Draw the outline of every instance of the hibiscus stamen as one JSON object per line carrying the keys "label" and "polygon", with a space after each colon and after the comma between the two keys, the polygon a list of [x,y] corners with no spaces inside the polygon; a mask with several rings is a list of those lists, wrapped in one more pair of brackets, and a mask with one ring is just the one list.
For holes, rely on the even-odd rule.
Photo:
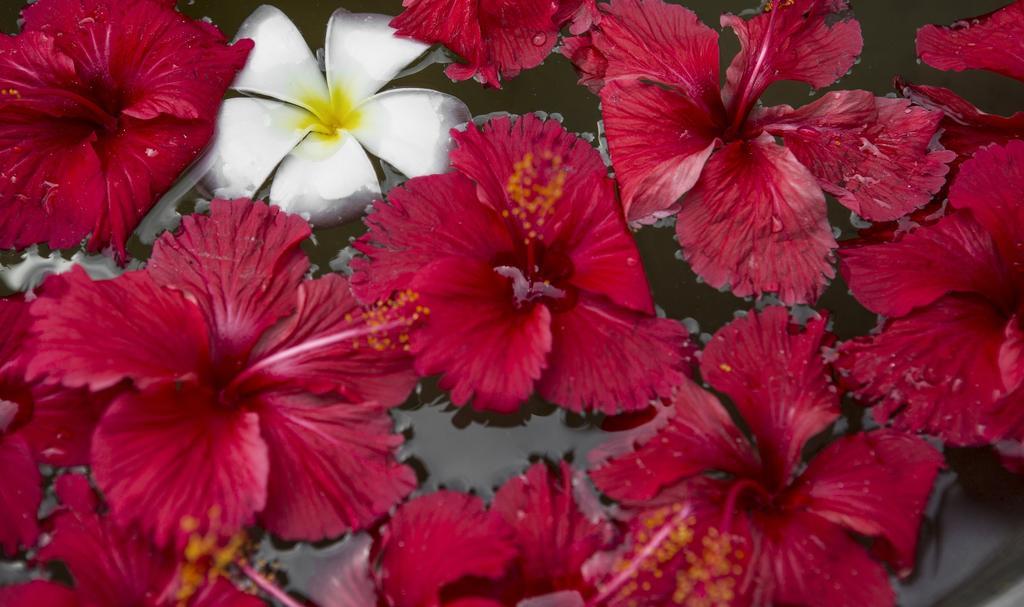
{"label": "hibiscus stamen", "polygon": [[244,574],[262,591],[271,597],[276,601],[285,607],[304,607],[270,580],[243,560],[238,563],[239,570]]}
{"label": "hibiscus stamen", "polygon": [[177,590],[175,596],[179,607],[185,607],[200,589],[215,582],[220,577],[227,577],[227,570],[238,557],[247,540],[244,533],[235,534],[224,542],[220,532],[220,522],[221,510],[217,505],[208,510],[206,532],[199,532],[201,524],[198,518],[191,516],[186,516],[181,519],[180,526],[183,532],[190,534],[183,553],[183,563],[178,575]]}
{"label": "hibiscus stamen", "polygon": [[772,43],[778,9],[788,8],[794,4],[796,0],[769,0],[764,7],[764,12],[770,14],[769,22],[752,68],[747,72],[748,76],[744,81],[739,95],[733,98],[732,111],[733,120],[729,130],[730,133],[737,133],[746,120],[756,100],[753,95],[754,86],[758,79],[758,75],[766,60]]}
{"label": "hibiscus stamen", "polygon": [[529,246],[534,240],[543,239],[539,229],[544,226],[548,216],[553,212],[555,203],[562,197],[566,178],[566,171],[561,168],[563,163],[562,157],[550,151],[544,151],[539,158],[532,152],[527,152],[522,159],[513,165],[513,171],[505,188],[513,208],[502,211],[502,216],[516,218],[525,234],[524,243]]}

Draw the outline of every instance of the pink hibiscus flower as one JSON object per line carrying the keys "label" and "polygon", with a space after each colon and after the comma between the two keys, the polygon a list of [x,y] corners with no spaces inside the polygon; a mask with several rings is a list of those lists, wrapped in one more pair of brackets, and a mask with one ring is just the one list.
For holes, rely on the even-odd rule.
{"label": "pink hibiscus flower", "polygon": [[766,3],[765,10],[747,21],[727,13],[721,20],[740,38],[741,50],[729,67],[724,88],[720,91],[718,33],[699,22],[693,11],[658,0],[615,0],[601,7],[601,24],[588,34],[567,41],[564,50],[582,72],[583,83],[600,92],[608,144],[629,222],[643,224],[675,213],[678,240],[694,271],[713,287],[729,286],[738,297],[776,291],[785,303],[814,302],[834,272],[830,260],[837,245],[827,222],[824,192],[836,196],[841,203],[868,220],[892,220],[924,204],[942,187],[952,153],[929,149],[942,114],[910,105],[906,100],[878,98],[866,91],[832,91],[804,108],[758,106],[758,99],[771,84],[789,79],[820,88],[832,84],[852,67],[862,47],[860,25],[850,16],[846,0],[780,0]]}
{"label": "pink hibiscus flower", "polygon": [[354,261],[353,286],[365,301],[409,286],[420,293],[431,314],[411,336],[416,369],[422,375],[442,374],[440,384],[456,404],[503,412],[513,411],[536,390],[543,398],[572,410],[598,409],[607,412],[645,408],[651,398],[668,395],[687,370],[690,345],[679,322],[654,317],[650,291],[635,244],[628,232],[600,155],[589,144],[564,130],[557,122],[528,115],[515,120],[497,117],[480,130],[474,126],[454,136],[458,147],[451,154],[454,173],[412,179],[396,190],[366,220],[370,231],[355,246],[367,256]]}
{"label": "pink hibiscus flower", "polygon": [[182,544],[192,526],[202,528],[214,516],[222,532],[231,535],[258,515],[261,525],[283,538],[314,540],[336,536],[372,522],[416,486],[413,470],[395,461],[394,452],[403,440],[394,433],[387,409],[403,401],[416,381],[407,356],[399,344],[413,318],[411,293],[368,308],[359,308],[340,275],[304,280],[309,264],[299,245],[311,232],[303,219],[245,199],[213,202],[210,216],[187,217],[178,235],[165,234],[156,244],[147,268],[95,283],[81,271],[50,278],[30,310],[35,319],[29,377],[97,391],[130,382],[109,404],[92,438],[92,470],[120,525],[141,530],[161,547]]}
{"label": "pink hibiscus flower", "polygon": [[140,220],[209,141],[221,98],[252,46],[247,40],[229,47],[218,29],[204,22],[190,20],[174,10],[174,0],[40,0],[23,10],[24,28],[17,36],[0,36],[0,247],[9,248],[44,242],[55,248],[75,246],[90,232],[89,250],[99,250],[112,243],[119,260],[125,258],[125,244]]}
{"label": "pink hibiscus flower", "polygon": [[40,581],[0,588],[0,607],[21,607],[28,605],[55,607],[89,607],[93,606],[132,607],[143,605],[154,607],[260,607],[265,604],[255,597],[238,591],[219,571],[204,569],[198,578],[184,576],[175,559],[156,551],[140,536],[127,533],[117,528],[108,517],[96,514],[98,502],[85,477],[74,474],[57,477],[56,492],[63,505],[47,522],[52,528],[50,540],[35,558],[40,563],[62,562],[74,579],[74,588],[52,582]]}
{"label": "pink hibiscus flower", "polygon": [[[1024,0],[1017,0],[1005,7],[986,15],[960,21],[949,27],[930,25],[920,28],[917,37],[918,54],[925,63],[942,70],[961,71],[971,69],[989,70],[1024,82]],[[1004,144],[1012,139],[1024,139],[1024,111],[1009,117],[987,114],[949,89],[941,87],[908,84],[898,79],[898,85],[906,96],[922,106],[943,111],[941,143],[946,147],[957,152],[963,161],[980,148],[992,143]]]}
{"label": "pink hibiscus flower", "polygon": [[1024,234],[1024,141],[1011,141],[1007,146],[982,148],[962,166],[948,198],[954,211],[934,224],[918,228],[894,242],[851,246],[840,251],[841,270],[856,298],[867,308],[887,317],[879,333],[851,341],[842,346],[839,366],[860,397],[875,403],[874,416],[882,422],[892,418],[899,427],[936,435],[955,445],[978,445],[1015,434],[1013,414],[1024,418],[1024,405],[1019,394],[1024,378],[1024,331],[1020,317],[1024,300],[1024,257],[1021,252]]}
{"label": "pink hibiscus flower", "polygon": [[[380,553],[379,587],[390,607],[438,607],[444,605],[473,605],[477,607],[500,607],[510,605],[580,605],[592,592],[584,580],[583,566],[594,554],[607,546],[614,533],[610,523],[585,511],[577,499],[571,467],[563,461],[556,475],[543,461],[532,466],[524,475],[509,480],[496,494],[489,510],[478,497],[449,491],[425,495],[401,506],[384,530]],[[528,600],[552,596],[565,602],[535,603]]]}
{"label": "pink hibiscus flower", "polygon": [[[838,415],[838,396],[828,377],[821,350],[825,337],[825,319],[812,319],[804,329],[790,325],[787,310],[777,306],[732,322],[715,334],[700,360],[704,380],[731,398],[753,435],[753,444],[735,424],[719,399],[690,381],[683,385],[656,432],[642,432],[633,449],[606,460],[590,473],[598,488],[633,514],[630,535],[590,605],[787,605],[851,607],[894,605],[894,597],[885,568],[872,555],[892,565],[901,576],[911,572],[921,516],[942,458],[920,438],[885,429],[837,438],[802,467],[801,456],[808,439],[829,427]],[[870,553],[855,537],[875,538]]]}
{"label": "pink hibiscus flower", "polygon": [[445,73],[454,80],[464,80],[475,77],[486,85],[500,88],[500,80],[515,77],[523,70],[536,67],[548,56],[558,40],[558,32],[563,24],[570,23],[573,33],[582,33],[598,18],[595,0],[403,0],[405,10],[390,22],[400,35],[411,37],[430,44],[441,43],[461,56],[464,62],[450,65]]}

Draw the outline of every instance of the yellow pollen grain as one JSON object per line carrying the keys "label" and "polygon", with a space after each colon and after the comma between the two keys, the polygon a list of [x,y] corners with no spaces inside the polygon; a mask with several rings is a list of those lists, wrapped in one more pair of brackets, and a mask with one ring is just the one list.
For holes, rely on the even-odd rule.
{"label": "yellow pollen grain", "polygon": [[513,171],[506,185],[506,192],[513,208],[501,211],[502,218],[516,218],[527,235],[524,239],[524,244],[528,245],[541,235],[533,228],[545,225],[545,218],[553,212],[555,204],[563,195],[567,172],[562,167],[563,159],[550,151],[543,151],[539,158],[532,152],[527,152],[522,159],[513,164]]}
{"label": "yellow pollen grain", "polygon": [[[765,5],[763,12],[765,13],[769,13],[776,8],[776,1],[774,0],[769,0]],[[795,0],[781,0],[777,6],[780,8],[784,8],[792,6],[795,2]]]}
{"label": "yellow pollen grain", "polygon": [[722,371],[727,373],[732,372],[733,368],[732,366],[726,363],[722,363],[718,366]]}

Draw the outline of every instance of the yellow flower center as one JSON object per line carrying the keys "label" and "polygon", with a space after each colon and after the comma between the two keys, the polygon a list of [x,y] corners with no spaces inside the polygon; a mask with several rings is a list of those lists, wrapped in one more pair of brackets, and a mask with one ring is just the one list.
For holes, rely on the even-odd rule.
{"label": "yellow flower center", "polygon": [[328,100],[319,95],[313,94],[305,96],[299,99],[312,112],[298,127],[304,129],[308,128],[311,132],[316,133],[329,137],[340,137],[344,132],[353,130],[360,125],[362,117],[351,97],[341,87],[334,87]]}

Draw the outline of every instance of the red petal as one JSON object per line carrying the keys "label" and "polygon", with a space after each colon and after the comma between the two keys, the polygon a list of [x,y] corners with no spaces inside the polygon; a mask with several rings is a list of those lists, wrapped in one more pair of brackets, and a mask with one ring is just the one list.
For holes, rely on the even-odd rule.
{"label": "red petal", "polygon": [[595,24],[600,22],[601,17],[596,0],[559,0],[559,8],[554,18],[555,22],[559,24],[569,23],[569,29],[572,34],[581,34],[587,31]]}
{"label": "red petal", "polygon": [[880,542],[875,544],[876,553],[892,563],[903,578],[909,574],[914,565],[919,528],[934,480],[943,463],[942,454],[919,438],[889,430],[880,430],[841,438],[832,443],[813,459],[792,490],[796,501],[809,511],[859,534],[879,538]]}
{"label": "red petal", "polygon": [[925,204],[945,183],[947,165],[956,155],[948,151],[928,151],[942,117],[941,113],[913,106],[906,100],[877,97],[866,91],[831,92],[813,103],[794,111],[786,106],[775,109],[782,113],[765,128],[782,138],[795,157],[813,173],[824,190],[836,196],[843,205],[870,221],[892,221]]}
{"label": "red petal", "polygon": [[413,469],[396,462],[395,451],[403,442],[402,435],[393,433],[393,424],[386,407],[373,403],[348,403],[297,395],[273,394],[262,397],[259,413],[262,436],[267,444],[270,464],[266,507],[260,518],[269,530],[283,539],[315,541],[331,538],[368,526],[408,494],[417,485]]}
{"label": "red petal", "polygon": [[[159,382],[195,380],[206,375],[209,362],[209,339],[204,321],[197,307],[178,293],[158,287],[147,272],[129,272],[113,280],[93,281],[77,266],[68,274],[49,278],[45,283],[42,294],[30,307],[38,336],[31,345],[33,356],[28,366],[28,377],[48,375],[69,387],[87,387],[95,391],[113,386],[129,378],[142,388]],[[83,315],[90,319],[83,323]]]}
{"label": "red petal", "polygon": [[365,345],[358,337],[331,342],[332,337],[348,333],[371,330],[345,279],[334,273],[318,279],[304,282],[298,289],[296,313],[267,332],[251,353],[249,368],[242,374],[252,379],[235,379],[241,382],[240,391],[262,390],[279,386],[290,388],[298,386],[315,393],[336,392],[350,402],[375,401],[385,406],[397,406],[406,400],[417,380],[408,354],[399,347],[381,350]]}
{"label": "red petal", "polygon": [[919,29],[917,35],[917,51],[923,61],[937,69],[959,71],[970,69],[986,69],[1024,81],[1024,0],[1017,0],[1002,8],[989,14],[959,21],[948,27],[928,25]]}
{"label": "red petal", "polygon": [[522,70],[538,66],[550,52],[557,40],[558,25],[555,20],[558,4],[549,0],[487,0],[483,2],[464,0],[409,0],[404,3],[405,11],[390,22],[400,35],[412,37],[431,44],[438,43],[444,44],[463,58],[466,63],[452,65],[446,72],[452,79],[461,80],[476,77],[489,86],[500,87],[499,76],[506,79],[516,76]]}
{"label": "red petal", "polygon": [[101,422],[94,436],[92,453],[95,479],[110,503],[116,520],[123,526],[138,527],[160,546],[183,545],[189,533],[182,527],[186,517],[192,517],[225,536],[235,533],[263,508],[267,495],[268,458],[266,445],[260,437],[259,421],[255,413],[219,406],[212,395],[196,389],[168,386],[140,394],[128,393],[115,400]]}
{"label": "red petal", "polygon": [[20,436],[0,434],[0,478],[4,479],[0,486],[0,555],[5,554],[13,557],[20,547],[30,548],[34,546],[39,532],[37,521],[37,514],[42,496],[41,480],[39,472],[28,446]]}
{"label": "red petal", "polygon": [[422,376],[443,373],[439,385],[444,390],[450,390],[453,403],[463,406],[472,400],[474,409],[513,412],[533,391],[534,382],[540,377],[552,346],[551,313],[543,304],[527,304],[522,310],[516,307],[509,280],[496,272],[489,263],[456,258],[437,260],[418,273],[412,287],[422,294],[423,302],[431,311],[425,323],[414,333],[412,346],[416,359],[416,369]]}
{"label": "red petal", "polygon": [[950,191],[949,201],[954,207],[970,209],[978,220],[992,235],[1004,257],[1019,278],[1024,277],[1024,208],[1021,202],[1024,191],[1024,141],[1011,141],[1004,147],[990,146],[977,152],[972,159],[964,163]]}
{"label": "red petal", "polygon": [[845,247],[840,249],[841,273],[857,300],[871,311],[888,316],[903,316],[916,308],[930,304],[946,294],[957,292],[982,294],[996,302],[1013,302],[1016,295],[1010,276],[991,238],[970,214],[958,211],[932,225],[917,228],[896,242]]}
{"label": "red petal", "polygon": [[601,72],[592,74],[593,79],[608,82],[624,79],[644,79],[677,86],[686,91],[705,112],[720,117],[723,111],[719,90],[720,85],[718,33],[701,22],[692,10],[660,0],[614,0],[609,4],[601,5],[601,23],[590,33],[592,48],[600,56]]}
{"label": "red petal", "polygon": [[518,596],[529,597],[569,589],[584,591],[587,587],[583,578],[583,564],[612,538],[613,529],[608,521],[589,519],[577,504],[574,494],[574,486],[578,479],[574,479],[572,467],[562,461],[558,473],[553,473],[544,462],[537,462],[523,474],[507,481],[495,495],[491,508],[515,529],[520,556],[519,562],[521,578],[517,585]]}
{"label": "red petal", "polygon": [[218,360],[244,359],[261,335],[280,318],[293,312],[296,304],[295,293],[308,267],[308,260],[299,245],[311,233],[308,224],[300,218],[261,203],[242,199],[233,201],[216,200],[212,202],[209,216],[192,215],[185,218],[177,235],[165,234],[156,242],[146,270],[158,284],[180,290],[195,299],[207,318]]}
{"label": "red petal", "polygon": [[756,471],[758,466],[753,450],[718,399],[689,380],[678,388],[668,422],[652,436],[644,438],[632,453],[612,459],[591,471],[591,477],[597,487],[609,497],[630,504],[641,504],[651,499],[664,489],[682,480],[709,470],[720,470],[740,476]]}
{"label": "red petal", "polygon": [[438,258],[455,255],[490,260],[499,252],[513,248],[508,231],[496,212],[478,200],[475,185],[459,173],[412,179],[390,191],[387,202],[377,202],[365,220],[370,232],[354,244],[367,257],[354,259],[351,264],[355,272],[352,281],[353,289],[365,303],[388,297],[395,291],[407,288],[415,273]]}
{"label": "red petal", "polygon": [[33,389],[33,409],[31,421],[19,430],[19,434],[24,437],[31,447],[37,459],[47,464],[64,467],[88,465],[92,434],[112,396],[116,393],[118,388],[92,395],[88,390],[70,390],[60,386],[36,385]]}
{"label": "red petal", "polygon": [[759,14],[747,21],[727,13],[720,18],[722,27],[731,27],[741,42],[741,49],[727,69],[727,82],[723,96],[729,101],[730,113],[735,117],[743,117],[771,83],[785,80],[803,82],[815,88],[830,86],[852,68],[863,46],[860,24],[849,14],[848,0],[778,0],[773,10]]}
{"label": "red petal", "polygon": [[84,474],[74,473],[69,473],[58,476],[54,483],[55,493],[60,503],[74,512],[81,514],[92,514],[96,512],[99,505],[99,498]]}
{"label": "red petal", "polygon": [[337,545],[338,551],[332,550],[330,559],[323,569],[312,574],[310,582],[305,587],[305,593],[321,607],[364,607],[378,604],[376,584],[371,572],[370,555],[373,539],[367,534],[362,533],[349,536]]}
{"label": "red petal", "polygon": [[773,534],[777,539],[766,543],[764,552],[759,555],[763,575],[775,589],[770,604],[787,605],[805,605],[809,607],[890,607],[895,605],[895,596],[884,567],[869,557],[867,551],[840,528],[816,516],[808,514],[796,514],[787,518]]}
{"label": "red petal", "polygon": [[986,427],[985,414],[992,409],[994,401],[1006,392],[998,364],[999,352],[1004,342],[1007,320],[999,310],[980,298],[954,295],[944,297],[927,307],[888,322],[881,334],[860,338],[843,345],[839,365],[861,397],[879,403],[874,410],[875,417],[881,421],[893,416],[900,427],[937,435],[953,445],[982,444],[994,430]]}
{"label": "red petal", "polygon": [[604,299],[582,292],[575,306],[570,311],[553,313],[551,319],[552,344],[546,370],[538,386],[539,393],[546,399],[574,411],[597,410],[610,414],[623,410],[638,410],[647,407],[652,399],[671,396],[674,389],[689,375],[693,357],[693,348],[685,329],[678,321],[658,318],[616,306]]}
{"label": "red petal", "polygon": [[896,86],[916,104],[932,110],[942,111],[944,115],[941,125],[942,132],[940,140],[943,146],[958,153],[961,158],[969,157],[980,148],[992,143],[1003,145],[1011,139],[1024,139],[1024,112],[1017,113],[1009,117],[988,114],[981,111],[972,104],[946,88],[920,85],[909,85],[897,79]]}
{"label": "red petal", "polygon": [[563,39],[560,52],[564,56],[569,59],[579,74],[579,84],[586,87],[594,94],[598,94],[604,85],[604,79],[608,66],[607,58],[594,46],[590,32],[584,34]]}
{"label": "red petal", "polygon": [[221,577],[211,583],[207,583],[191,601],[190,607],[265,607],[266,602],[260,598],[239,589],[227,578]]}
{"label": "red petal", "polygon": [[783,303],[814,302],[824,288],[826,280],[835,275],[828,258],[836,244],[827,222],[823,194],[815,179],[788,150],[775,144],[770,135],[764,134],[759,139],[732,143],[712,156],[705,168],[700,180],[686,198],[676,224],[677,234],[685,255],[696,273],[716,289],[728,285],[736,296],[759,295],[766,292],[778,292]]}
{"label": "red petal", "polygon": [[803,447],[809,439],[829,426],[839,415],[837,391],[830,381],[822,353],[826,322],[824,318],[811,319],[803,330],[791,325],[787,308],[771,307],[734,321],[717,331],[706,347],[701,360],[702,377],[714,388],[728,395],[749,425],[769,474],[778,487],[785,484],[801,458]]}
{"label": "red petal", "polygon": [[37,605],[51,607],[81,607],[77,596],[71,589],[56,583],[37,580],[24,584],[0,587],[0,607],[22,607],[26,605]]}
{"label": "red petal", "polygon": [[383,534],[381,552],[381,589],[392,607],[438,607],[442,604],[440,595],[444,587],[465,577],[497,579],[504,575],[516,555],[514,533],[498,515],[486,512],[483,502],[477,497],[446,491],[439,491],[416,499],[400,507],[390,521]]}
{"label": "red petal", "polygon": [[677,211],[679,198],[696,184],[706,163],[714,150],[719,132],[714,120],[680,89],[666,89],[658,85],[637,81],[613,81],[601,91],[603,114],[610,153],[622,193],[627,220],[636,223],[648,223]]}

